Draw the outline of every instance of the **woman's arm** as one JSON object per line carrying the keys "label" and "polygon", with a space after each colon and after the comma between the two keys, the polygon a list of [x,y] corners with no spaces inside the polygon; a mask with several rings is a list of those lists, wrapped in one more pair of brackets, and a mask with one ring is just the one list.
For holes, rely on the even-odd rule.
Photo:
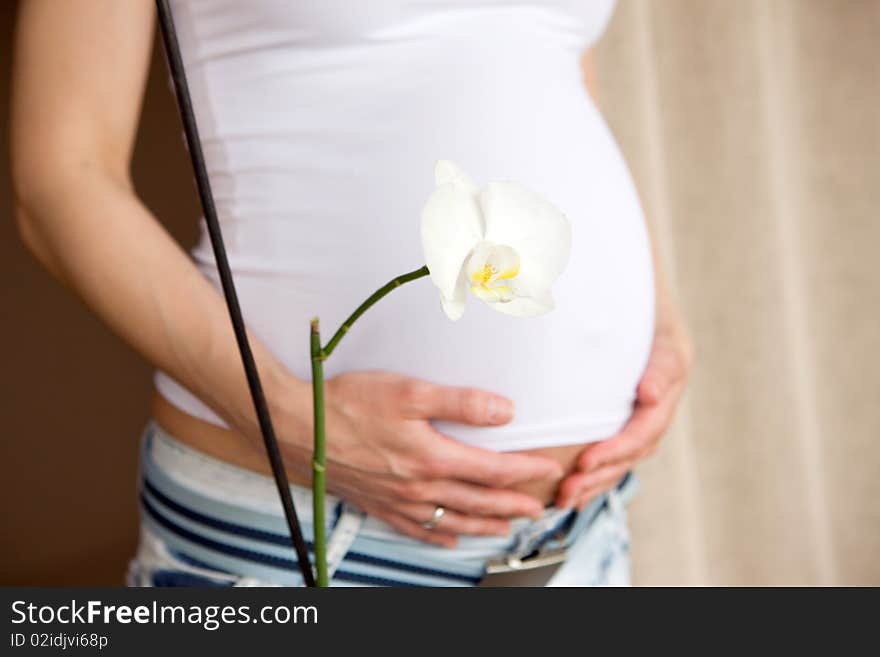
{"label": "woman's arm", "polygon": [[[16,41],[11,116],[13,174],[17,220],[25,243],[44,266],[81,297],[88,306],[151,363],[170,372],[233,425],[256,430],[255,418],[236,351],[229,349],[233,336],[221,298],[137,197],[128,173],[151,50],[154,18],[152,2],[29,0],[21,5]],[[284,372],[255,340],[263,377],[270,390],[289,385]]]}
{"label": "woman's arm", "polygon": [[581,68],[585,87],[589,93],[594,103],[598,104],[598,99],[594,66],[593,63],[593,53],[592,49],[587,49],[584,53],[581,59]]}
{"label": "woman's arm", "polygon": [[[92,311],[155,366],[169,373],[215,410],[235,430],[259,445],[259,430],[224,301],[137,197],[128,173],[150,56],[154,16],[153,3],[145,0],[27,0],[21,3],[15,49],[12,109],[12,158],[16,216],[23,240],[41,263],[84,301]],[[364,373],[328,382],[329,470],[331,487],[412,535],[450,545],[456,533],[497,533],[507,526],[500,518],[541,513],[538,500],[502,488],[527,479],[560,476],[558,465],[549,459],[489,452],[459,444],[433,431],[428,418],[443,418],[481,425],[503,424],[511,418],[509,401],[483,391],[438,386],[400,376]],[[252,335],[252,346],[285,456],[291,467],[307,473],[311,450],[311,388],[296,378]],[[452,510],[434,533],[420,528],[435,503]]]}

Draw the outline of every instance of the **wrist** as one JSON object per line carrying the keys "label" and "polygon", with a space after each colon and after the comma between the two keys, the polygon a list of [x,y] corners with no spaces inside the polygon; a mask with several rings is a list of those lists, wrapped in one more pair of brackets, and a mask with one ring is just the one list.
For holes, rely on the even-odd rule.
{"label": "wrist", "polygon": [[666,331],[678,328],[684,326],[684,322],[678,307],[668,286],[665,276],[657,272],[655,280],[655,326],[658,332],[662,330]]}
{"label": "wrist", "polygon": [[660,303],[659,301],[656,307],[655,326],[655,332],[660,333],[669,333],[676,334],[686,332],[685,322],[681,313],[677,306],[668,299]]}
{"label": "wrist", "polygon": [[[267,401],[271,417],[280,441],[298,447],[311,448],[312,440],[311,430],[312,422],[312,389],[310,383],[298,378],[285,370],[268,375],[265,385]],[[257,424],[256,429],[258,435],[260,430]]]}
{"label": "wrist", "polygon": [[668,337],[678,344],[685,353],[689,355],[692,351],[690,335],[683,315],[668,290],[665,286],[658,289],[655,314],[655,335]]}

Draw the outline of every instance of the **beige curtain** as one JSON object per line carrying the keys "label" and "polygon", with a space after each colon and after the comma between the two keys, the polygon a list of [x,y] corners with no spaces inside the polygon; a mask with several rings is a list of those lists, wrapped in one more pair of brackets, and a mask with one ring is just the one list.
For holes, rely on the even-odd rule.
{"label": "beige curtain", "polygon": [[632,509],[635,581],[639,584],[880,584],[880,196],[880,0],[621,0],[609,31],[595,53],[601,104],[632,168],[696,343],[697,362],[689,391],[676,422],[658,455],[639,469],[643,487]]}

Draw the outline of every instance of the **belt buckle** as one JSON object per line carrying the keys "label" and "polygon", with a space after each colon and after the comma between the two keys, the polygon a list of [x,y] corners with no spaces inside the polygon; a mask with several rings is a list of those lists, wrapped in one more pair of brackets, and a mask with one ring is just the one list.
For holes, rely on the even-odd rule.
{"label": "belt buckle", "polygon": [[567,556],[567,548],[563,547],[556,548],[542,548],[529,555],[518,557],[514,555],[504,555],[491,560],[487,563],[484,576],[479,583],[479,587],[538,587],[546,584],[565,561]]}
{"label": "belt buckle", "polygon": [[486,574],[515,572],[561,564],[565,561],[567,554],[567,549],[563,547],[548,549],[540,549],[531,554],[520,558],[513,555],[505,555],[492,560],[486,565]]}

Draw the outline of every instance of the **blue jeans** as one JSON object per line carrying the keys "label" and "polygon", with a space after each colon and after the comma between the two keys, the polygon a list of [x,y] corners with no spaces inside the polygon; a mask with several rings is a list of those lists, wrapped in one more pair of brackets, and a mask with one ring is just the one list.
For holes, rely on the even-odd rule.
{"label": "blue jeans", "polygon": [[[139,548],[129,567],[128,582],[134,586],[301,586],[302,582],[273,479],[220,461],[186,446],[151,422],[145,430],[142,445],[140,497],[142,518]],[[635,476],[628,474],[615,490],[590,503],[582,512],[549,507],[541,519],[514,519],[509,537],[461,537],[455,549],[433,546],[405,536],[381,521],[328,494],[326,509],[331,586],[472,586],[479,582],[489,561],[504,555],[523,556],[539,548],[567,547],[567,558],[547,586],[629,585],[629,542],[624,505],[636,490]],[[290,486],[307,543],[313,534],[311,491],[303,487]]]}

